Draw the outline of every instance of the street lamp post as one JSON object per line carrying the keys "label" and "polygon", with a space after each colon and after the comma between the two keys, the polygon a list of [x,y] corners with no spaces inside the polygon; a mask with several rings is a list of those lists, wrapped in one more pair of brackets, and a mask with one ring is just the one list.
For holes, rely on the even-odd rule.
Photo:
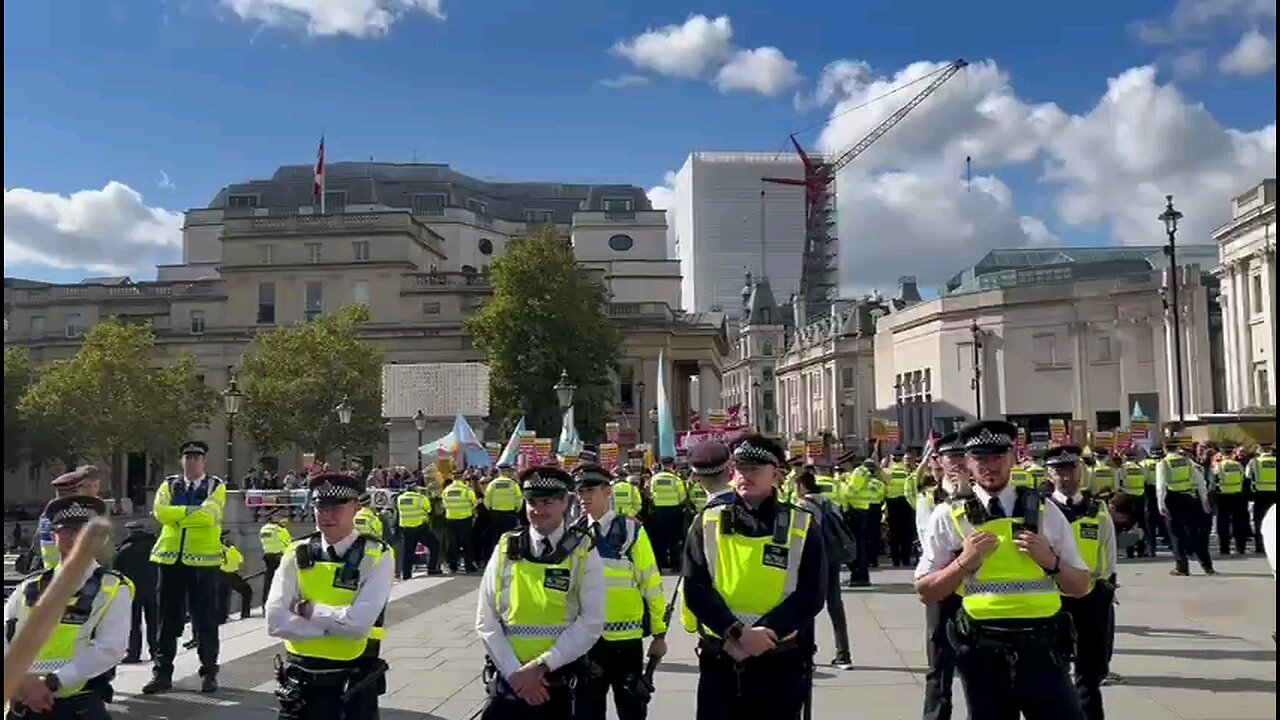
{"label": "street lamp post", "polygon": [[981,361],[982,357],[982,332],[975,317],[971,323],[970,330],[972,338],[972,354],[973,376],[971,382],[971,388],[974,392],[975,410],[976,419],[981,420],[983,416],[982,405]]}
{"label": "street lamp post", "polygon": [[1185,422],[1185,413],[1183,379],[1183,365],[1181,319],[1181,311],[1179,297],[1179,289],[1181,278],[1176,259],[1176,233],[1179,221],[1184,217],[1182,213],[1174,208],[1172,195],[1166,195],[1166,208],[1158,217],[1165,225],[1167,240],[1165,251],[1169,259],[1169,280],[1172,309],[1175,363],[1175,389],[1176,409],[1180,425]]}
{"label": "street lamp post", "polygon": [[636,383],[636,388],[638,392],[638,404],[636,407],[635,413],[638,420],[638,439],[640,443],[644,443],[644,410],[645,406],[644,399],[645,384],[642,380]]}
{"label": "street lamp post", "polygon": [[563,370],[557,382],[553,387],[561,414],[562,426],[561,437],[570,437],[570,432],[568,411],[572,406],[577,387],[569,381],[567,370]]}
{"label": "street lamp post", "polygon": [[658,449],[655,445],[659,442],[658,433],[659,413],[656,407],[649,410],[648,416],[653,425],[653,435],[655,446],[654,450],[655,452],[655,458]]}
{"label": "street lamp post", "polygon": [[415,453],[417,456],[417,468],[420,474],[424,466],[423,465],[421,449],[423,442],[423,433],[425,429],[427,421],[427,417],[423,409],[419,408],[412,417],[417,433],[417,443]]}
{"label": "street lamp post", "polygon": [[349,396],[344,395],[342,400],[334,409],[343,428],[341,449],[342,453],[342,468],[345,472],[347,468],[347,454],[346,437],[347,427],[352,422],[353,409],[349,401]]}
{"label": "street lamp post", "polygon": [[227,477],[227,482],[234,482],[234,424],[236,415],[241,411],[244,396],[238,387],[236,376],[232,373],[227,387],[222,393],[222,397],[228,426],[226,447]]}
{"label": "street lamp post", "polygon": [[759,418],[760,414],[760,390],[761,384],[758,379],[753,379],[752,384],[752,392],[751,401],[748,408],[750,415],[750,420],[754,429],[759,433],[762,429],[762,425]]}

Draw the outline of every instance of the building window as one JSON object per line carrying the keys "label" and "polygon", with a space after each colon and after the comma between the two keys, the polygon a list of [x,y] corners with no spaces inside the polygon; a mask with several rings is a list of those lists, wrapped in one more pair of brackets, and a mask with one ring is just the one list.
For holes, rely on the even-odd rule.
{"label": "building window", "polygon": [[619,406],[622,411],[627,412],[633,412],[636,404],[635,371],[635,367],[628,364],[619,366]]}
{"label": "building window", "polygon": [[40,338],[44,336],[46,332],[45,317],[37,315],[30,318],[30,327],[29,332],[31,337],[36,338]]}
{"label": "building window", "polygon": [[609,238],[608,245],[613,251],[623,252],[631,250],[634,244],[633,240],[629,235],[619,234]]}
{"label": "building window", "polygon": [[605,198],[602,202],[603,212],[610,213],[625,213],[632,212],[634,208],[632,198]]}
{"label": "building window", "polygon": [[1113,430],[1121,426],[1121,411],[1097,411],[1095,414],[1095,428],[1099,430]]}
{"label": "building window", "polygon": [[492,241],[488,238],[481,238],[478,243],[478,249],[481,254],[487,256],[492,254],[494,249]]}
{"label": "building window", "polygon": [[413,197],[413,210],[414,214],[437,216],[443,216],[447,202],[447,196],[442,194],[415,194]]}
{"label": "building window", "polygon": [[771,324],[771,308],[766,307],[762,307],[760,310],[760,323],[766,325]]}
{"label": "building window", "polygon": [[1261,274],[1255,274],[1251,276],[1252,304],[1252,314],[1256,315],[1261,313],[1266,304],[1263,294],[1263,287]]}
{"label": "building window", "polygon": [[923,384],[922,391],[925,393],[931,393],[931,368],[925,368],[923,371]]}
{"label": "building window", "polygon": [[478,216],[484,218],[488,218],[489,214],[486,202],[472,198],[469,198],[466,202],[466,208]]}
{"label": "building window", "polygon": [[311,321],[320,316],[323,312],[323,284],[319,281],[306,281],[304,291],[304,317],[306,321]]}
{"label": "building window", "polygon": [[762,355],[768,357],[773,356],[774,350],[773,343],[769,340],[764,340],[762,348]]}
{"label": "building window", "polygon": [[842,388],[847,389],[852,388],[854,384],[854,367],[844,367],[841,371],[841,384]]}
{"label": "building window", "polygon": [[764,410],[772,412],[774,409],[774,391],[771,389],[764,389],[761,394],[761,402]]}
{"label": "building window", "polygon": [[773,368],[766,366],[762,371],[762,378],[765,383],[772,383],[774,379],[774,372]]}
{"label": "building window", "polygon": [[430,316],[439,315],[441,312],[441,303],[437,301],[431,302],[422,302],[422,314],[425,316]]}
{"label": "building window", "polygon": [[80,337],[83,333],[82,317],[80,313],[70,312],[65,315],[65,335],[69,338]]}
{"label": "building window", "polygon": [[275,324],[275,284],[272,282],[265,282],[258,285],[258,299],[257,324]]}
{"label": "building window", "polygon": [[1037,334],[1032,337],[1032,345],[1033,361],[1036,367],[1047,368],[1058,367],[1060,363],[1056,348],[1056,334]]}
{"label": "building window", "polygon": [[1270,392],[1268,371],[1265,366],[1260,365],[1255,368],[1257,399],[1256,405],[1263,405],[1269,402],[1269,392]]}
{"label": "building window", "polygon": [[317,263],[321,262],[322,255],[320,243],[306,243],[305,246],[307,253],[309,263]]}
{"label": "building window", "polygon": [[370,243],[366,240],[353,241],[353,259],[357,262],[364,262],[370,260]]}
{"label": "building window", "polygon": [[1104,334],[1094,335],[1093,350],[1093,362],[1097,364],[1114,362],[1114,357],[1111,336]]}
{"label": "building window", "polygon": [[274,264],[274,246],[270,244],[264,244],[259,246],[260,258],[260,263],[266,265]]}
{"label": "building window", "polygon": [[365,280],[358,280],[354,282],[352,295],[353,304],[361,306],[369,306],[369,283]]}
{"label": "building window", "polygon": [[250,208],[257,207],[258,203],[258,199],[257,195],[249,194],[233,194],[228,196],[227,204],[229,208]]}
{"label": "building window", "polygon": [[190,333],[197,335],[205,333],[205,311],[194,309],[190,311]]}
{"label": "building window", "polygon": [[526,210],[524,213],[526,224],[536,226],[547,224],[554,224],[554,219],[553,212],[549,210]]}
{"label": "building window", "polygon": [[958,373],[968,373],[972,372],[973,366],[973,354],[974,346],[971,341],[957,342],[956,369]]}
{"label": "building window", "polygon": [[340,214],[345,212],[345,207],[347,195],[346,191],[337,190],[339,191],[326,191],[323,196],[324,200],[323,207],[325,214]]}

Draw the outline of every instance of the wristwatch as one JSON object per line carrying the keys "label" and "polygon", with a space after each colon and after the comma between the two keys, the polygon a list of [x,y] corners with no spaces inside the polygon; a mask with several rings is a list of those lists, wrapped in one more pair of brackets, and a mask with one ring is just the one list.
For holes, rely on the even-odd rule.
{"label": "wristwatch", "polygon": [[730,640],[735,641],[735,642],[740,640],[743,634],[743,625],[741,622],[737,622],[729,628],[726,633],[726,637]]}
{"label": "wristwatch", "polygon": [[49,673],[43,676],[43,682],[50,693],[56,693],[61,689],[62,684],[56,673]]}
{"label": "wristwatch", "polygon": [[1055,561],[1053,567],[1050,569],[1046,570],[1046,572],[1049,576],[1053,576],[1059,574],[1060,570],[1061,560],[1060,556],[1055,555]]}

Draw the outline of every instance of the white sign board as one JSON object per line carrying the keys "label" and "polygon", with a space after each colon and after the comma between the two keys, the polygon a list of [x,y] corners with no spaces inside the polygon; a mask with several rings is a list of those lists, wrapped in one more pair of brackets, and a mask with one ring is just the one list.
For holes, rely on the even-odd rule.
{"label": "white sign board", "polygon": [[490,410],[489,373],[487,365],[480,363],[425,363],[387,365],[383,366],[383,400],[382,415],[388,418],[410,418],[419,408],[431,417],[452,417],[458,414],[471,417],[488,415]]}

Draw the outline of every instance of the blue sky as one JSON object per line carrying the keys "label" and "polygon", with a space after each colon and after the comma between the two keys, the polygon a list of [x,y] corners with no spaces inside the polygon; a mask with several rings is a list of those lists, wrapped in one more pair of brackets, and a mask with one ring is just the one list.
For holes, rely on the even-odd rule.
{"label": "blue sky", "polygon": [[[979,3],[762,3],[612,3],[568,1],[552,3],[350,0],[352,8],[372,8],[371,23],[308,13],[309,0],[86,1],[5,3],[5,274],[70,281],[99,270],[177,256],[162,236],[173,231],[170,212],[204,204],[226,183],[267,175],[279,164],[311,162],[320,132],[326,132],[330,160],[443,161],[468,174],[501,179],[626,182],[658,187],[690,150],[780,149],[791,131],[818,123],[806,139],[816,144],[823,121],[879,78],[890,81],[916,61],[991,60],[988,66],[950,84],[978,91],[968,110],[990,90],[1029,108],[1052,103],[1066,131],[1071,119],[1094,122],[1109,80],[1140,66],[1153,66],[1146,100],[1215,124],[1225,138],[1231,128],[1252,135],[1253,151],[1209,149],[1210,158],[1184,148],[1190,161],[1131,159],[1134,171],[1207,162],[1204,172],[1226,172],[1241,191],[1268,162],[1274,176],[1274,1],[1204,0],[1169,2]],[[1035,217],[1061,242],[1132,242],[1116,209],[1069,208],[1083,183],[1089,170],[1046,171],[1071,162],[1049,129],[1029,154],[986,152],[974,170],[1009,189],[1011,209],[987,208],[1014,218]],[[724,87],[722,67],[754,48],[776,48],[784,66],[772,85]],[[865,62],[869,74],[816,103],[812,93],[829,63],[842,60]],[[694,13],[732,34],[688,39],[712,45],[702,56],[663,27],[684,24]],[[932,177],[930,157],[892,158],[888,149],[882,164],[867,167],[869,183],[885,171]],[[706,60],[700,72],[671,64],[662,42]],[[104,205],[116,213],[99,224],[128,239],[106,238],[84,218]],[[141,197],[120,191],[75,202],[72,193],[102,190],[114,181]],[[601,82],[630,75],[645,78],[644,85],[611,89]],[[655,29],[655,54],[627,41]],[[146,251],[113,259],[120,242],[145,246]],[[1187,194],[1202,194],[1194,164],[1184,185]],[[929,233],[886,218],[893,233]],[[942,109],[925,120],[948,132]],[[1225,61],[1252,32],[1252,45]],[[1203,206],[1225,208],[1220,192]],[[840,128],[831,127],[827,142],[840,142]],[[952,157],[941,146],[933,159]]]}

